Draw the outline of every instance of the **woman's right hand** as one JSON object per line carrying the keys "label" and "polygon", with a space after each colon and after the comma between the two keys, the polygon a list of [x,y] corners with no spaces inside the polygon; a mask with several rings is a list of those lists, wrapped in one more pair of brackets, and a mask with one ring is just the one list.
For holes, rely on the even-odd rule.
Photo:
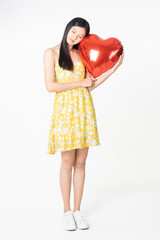
{"label": "woman's right hand", "polygon": [[82,80],[80,80],[81,86],[82,87],[89,87],[93,85],[94,85],[94,84],[97,79],[92,77],[92,76],[85,78]]}

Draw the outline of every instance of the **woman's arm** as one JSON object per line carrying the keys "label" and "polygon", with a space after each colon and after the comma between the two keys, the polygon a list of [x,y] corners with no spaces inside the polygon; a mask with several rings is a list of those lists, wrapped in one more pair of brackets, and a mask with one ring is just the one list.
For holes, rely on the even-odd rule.
{"label": "woman's arm", "polygon": [[74,88],[80,87],[82,83],[81,84],[81,80],[67,83],[64,83],[56,82],[55,77],[54,65],[55,63],[56,55],[52,49],[49,48],[45,50],[44,55],[44,68],[45,82],[46,88],[48,92],[60,92],[70,90]]}
{"label": "woman's arm", "polygon": [[[91,91],[103,83],[109,76],[113,74],[116,70],[122,63],[124,56],[124,52],[123,52],[119,59],[119,61],[110,69],[100,77],[96,80],[92,86],[88,87],[88,90]],[[86,76],[88,77],[93,75],[89,75],[91,74],[87,71]]]}
{"label": "woman's arm", "polygon": [[[111,75],[112,75],[113,71],[111,69],[109,70],[95,81],[93,85],[89,87],[87,87],[89,91],[91,91],[100,85]],[[87,72],[87,76],[89,77],[90,76],[89,72]]]}

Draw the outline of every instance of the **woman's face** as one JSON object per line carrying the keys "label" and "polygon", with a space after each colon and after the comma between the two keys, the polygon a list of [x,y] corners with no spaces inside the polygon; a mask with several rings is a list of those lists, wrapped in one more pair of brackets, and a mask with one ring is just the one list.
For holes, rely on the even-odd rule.
{"label": "woman's face", "polygon": [[77,44],[84,38],[86,33],[86,29],[82,27],[77,26],[73,26],[69,31],[67,37],[67,42],[69,45],[73,45]]}

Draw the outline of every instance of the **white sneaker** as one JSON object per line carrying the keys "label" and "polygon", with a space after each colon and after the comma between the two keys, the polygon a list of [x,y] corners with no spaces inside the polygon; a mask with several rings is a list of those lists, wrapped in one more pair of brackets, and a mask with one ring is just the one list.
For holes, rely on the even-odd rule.
{"label": "white sneaker", "polygon": [[74,212],[73,211],[73,216],[77,226],[77,228],[82,229],[88,229],[89,227],[89,225],[83,214],[78,210]]}
{"label": "white sneaker", "polygon": [[63,217],[62,221],[64,229],[67,230],[76,230],[77,229],[76,226],[75,221],[73,217],[73,213],[70,211],[66,211],[68,212],[63,213]]}

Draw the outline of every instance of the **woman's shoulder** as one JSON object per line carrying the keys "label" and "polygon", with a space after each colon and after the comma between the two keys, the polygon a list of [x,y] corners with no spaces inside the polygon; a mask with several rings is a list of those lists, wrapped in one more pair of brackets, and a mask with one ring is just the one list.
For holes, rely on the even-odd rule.
{"label": "woman's shoulder", "polygon": [[53,46],[52,49],[58,51],[60,50],[60,44]]}
{"label": "woman's shoulder", "polygon": [[45,55],[54,55],[55,53],[54,49],[50,47],[50,48],[45,49],[44,52]]}
{"label": "woman's shoulder", "polygon": [[55,59],[56,59],[57,54],[60,48],[60,45],[59,44],[52,47],[48,47],[50,48],[45,49],[44,54],[45,55],[52,57]]}
{"label": "woman's shoulder", "polygon": [[52,47],[45,49],[45,52],[56,52],[53,50],[60,50],[60,45],[58,45],[60,44],[56,45]]}
{"label": "woman's shoulder", "polygon": [[57,53],[55,51],[56,48],[54,47],[49,47],[51,48],[46,48],[44,51],[44,58],[46,61],[50,61],[56,63],[57,59]]}

